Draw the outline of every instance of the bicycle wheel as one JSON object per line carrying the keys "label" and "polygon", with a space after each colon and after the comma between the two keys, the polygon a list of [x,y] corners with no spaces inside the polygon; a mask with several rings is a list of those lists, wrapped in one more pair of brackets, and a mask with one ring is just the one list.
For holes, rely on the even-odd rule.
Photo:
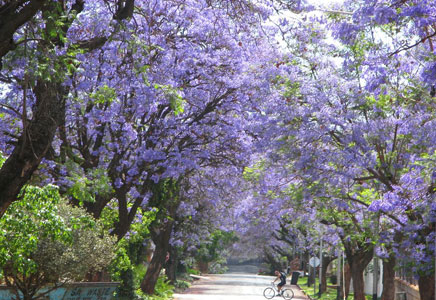
{"label": "bicycle wheel", "polygon": [[275,295],[275,292],[273,288],[269,287],[265,289],[263,293],[264,297],[268,299],[272,299]]}
{"label": "bicycle wheel", "polygon": [[292,299],[294,296],[294,291],[293,293],[292,289],[284,289],[283,292],[283,297],[286,299]]}

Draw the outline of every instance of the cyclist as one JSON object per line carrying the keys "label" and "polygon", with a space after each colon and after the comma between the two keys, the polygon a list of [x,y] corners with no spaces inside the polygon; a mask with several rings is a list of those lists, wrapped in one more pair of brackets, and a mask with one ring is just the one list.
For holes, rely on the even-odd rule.
{"label": "cyclist", "polygon": [[286,284],[286,274],[283,272],[281,272],[277,270],[275,271],[276,279],[272,282],[274,283],[279,280],[280,280],[280,284],[279,282],[277,286],[278,291],[278,295],[275,296],[281,296],[281,291],[282,287]]}

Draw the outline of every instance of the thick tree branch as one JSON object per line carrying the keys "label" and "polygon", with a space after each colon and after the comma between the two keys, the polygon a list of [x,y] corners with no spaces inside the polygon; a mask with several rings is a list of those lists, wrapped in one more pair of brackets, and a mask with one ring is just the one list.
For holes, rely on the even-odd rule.
{"label": "thick tree branch", "polygon": [[36,14],[39,11],[50,1],[47,0],[33,0],[29,1],[14,1],[8,2],[1,7],[0,8],[0,70],[1,68],[1,60],[9,51],[14,50],[16,46],[13,40],[13,36],[18,29],[27,22],[31,20]]}

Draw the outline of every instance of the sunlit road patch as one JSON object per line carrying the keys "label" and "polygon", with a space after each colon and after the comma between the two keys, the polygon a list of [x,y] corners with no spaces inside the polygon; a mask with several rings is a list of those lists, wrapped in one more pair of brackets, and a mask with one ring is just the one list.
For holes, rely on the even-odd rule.
{"label": "sunlit road patch", "polygon": [[[274,277],[268,276],[261,276],[245,273],[230,273],[228,274],[207,276],[208,280],[203,279],[196,282],[184,293],[174,295],[175,300],[180,300],[184,299],[189,300],[217,300],[248,299],[252,300],[261,299],[265,299],[263,296],[263,290],[270,285]],[[294,291],[295,295],[294,299],[308,299],[295,287],[291,287]],[[280,297],[276,297],[273,299],[284,299]],[[289,285],[287,288],[291,288]]]}

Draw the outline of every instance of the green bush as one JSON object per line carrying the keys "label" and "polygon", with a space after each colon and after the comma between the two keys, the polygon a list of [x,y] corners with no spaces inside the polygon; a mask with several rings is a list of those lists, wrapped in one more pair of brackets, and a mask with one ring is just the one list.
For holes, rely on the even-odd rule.
{"label": "green bush", "polygon": [[[48,185],[42,188],[28,185],[22,192],[21,199],[12,203],[0,221],[0,266],[3,278],[9,286],[13,289],[17,299],[25,298],[32,299],[42,296],[40,290],[50,285],[54,288],[67,282],[83,280],[88,272],[102,271],[114,257],[114,250],[115,238],[108,236],[104,231],[102,225],[82,209],[68,205],[65,199],[60,197],[57,187],[52,185]],[[23,295],[19,297],[19,292]]]}
{"label": "green bush", "polygon": [[[304,276],[304,277],[300,278],[298,283],[300,287],[304,292],[307,295],[313,299],[326,300],[336,300],[337,298],[337,290],[335,289],[329,288],[328,287],[326,292],[321,295],[321,298],[318,297],[318,281],[317,279],[317,284],[315,289],[315,293],[314,294],[313,286],[309,287],[308,288],[307,283],[308,277]],[[368,300],[372,300],[372,295],[367,295],[364,297]],[[353,299],[353,295],[354,294],[350,293],[348,299]]]}
{"label": "green bush", "polygon": [[177,280],[174,285],[176,289],[184,290],[190,287],[190,282],[183,280]]}
{"label": "green bush", "polygon": [[205,266],[205,271],[200,266],[201,272],[218,273],[223,273],[228,269],[225,267],[226,261],[225,256],[226,256],[228,247],[237,241],[238,239],[234,232],[232,231],[215,230],[208,239],[202,242],[198,250],[195,258],[197,262],[201,266]]}
{"label": "green bush", "polygon": [[200,271],[192,268],[187,268],[187,273],[190,274],[196,275],[200,275]]}
{"label": "green bush", "polygon": [[148,295],[144,294],[139,288],[136,292],[138,296],[137,300],[163,300],[172,299],[173,294],[174,290],[174,286],[169,283],[165,275],[160,275],[158,279],[157,283],[155,287],[155,294],[153,295]]}
{"label": "green bush", "polygon": [[226,266],[227,261],[226,260],[226,259],[221,257],[219,258],[218,258],[210,264],[209,268],[209,272],[213,274],[221,274],[225,273],[228,269]]}
{"label": "green bush", "polygon": [[[131,225],[131,230],[132,234],[123,238],[118,242],[117,247],[116,257],[113,261],[109,269],[113,280],[121,283],[116,293],[116,299],[130,300],[139,298],[136,292],[139,288],[141,281],[144,277],[147,268],[143,264],[146,258],[146,252],[148,244],[144,242],[149,236],[149,232],[148,228],[150,223],[155,218],[156,210],[148,211],[144,211],[138,208],[138,213],[142,217]],[[102,218],[109,231],[117,221],[117,210],[108,206],[103,210]]]}
{"label": "green bush", "polygon": [[330,280],[331,284],[335,284],[333,285],[337,284],[337,276],[333,274],[333,275],[330,276]]}

